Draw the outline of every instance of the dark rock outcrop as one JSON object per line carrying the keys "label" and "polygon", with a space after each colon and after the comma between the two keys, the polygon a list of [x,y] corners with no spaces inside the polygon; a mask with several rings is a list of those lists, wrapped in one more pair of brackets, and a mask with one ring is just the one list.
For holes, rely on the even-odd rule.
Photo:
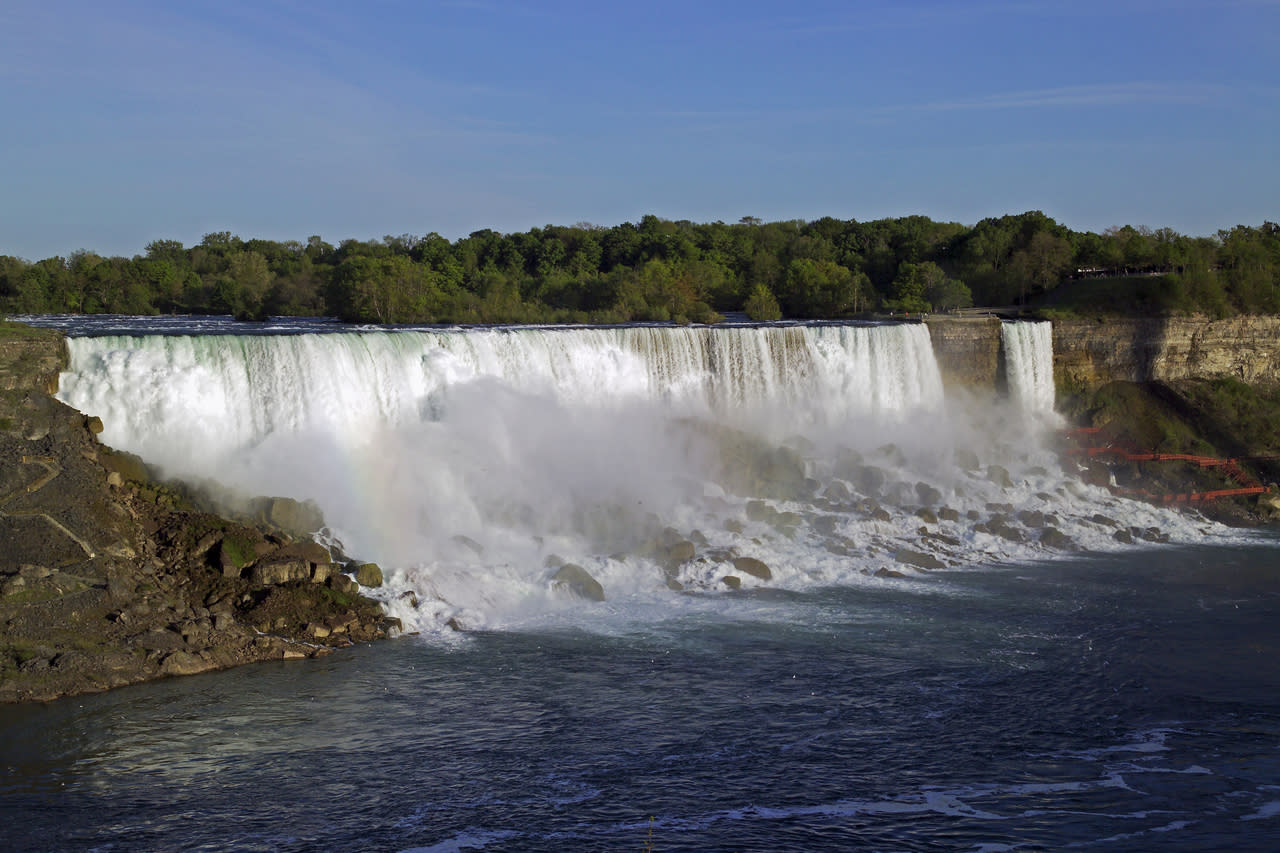
{"label": "dark rock outcrop", "polygon": [[276,499],[267,504],[272,516],[264,526],[233,521],[193,508],[178,490],[151,480],[142,461],[99,444],[100,421],[69,408],[50,396],[66,357],[60,334],[5,325],[0,328],[0,701],[40,700],[106,689],[150,679],[208,671],[256,661],[312,657],[341,646],[386,636],[395,626],[377,603],[355,594],[354,583],[331,564],[328,550],[316,543],[296,540],[280,527],[309,526],[315,519],[281,517],[295,508]]}

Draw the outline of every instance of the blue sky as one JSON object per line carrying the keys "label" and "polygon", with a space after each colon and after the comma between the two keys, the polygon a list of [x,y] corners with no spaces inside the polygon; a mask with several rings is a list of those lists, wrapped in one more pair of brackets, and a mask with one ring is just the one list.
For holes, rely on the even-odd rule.
{"label": "blue sky", "polygon": [[253,1],[3,0],[0,20],[0,253],[35,259],[84,249],[132,256],[157,237],[194,243],[211,230],[281,240],[320,235],[330,241],[436,231],[453,240],[483,227],[509,232],[550,224],[633,222],[646,213],[691,220],[874,218],[914,214],[971,224],[987,216],[1038,209],[1079,231],[1143,224],[1199,235],[1280,217],[1280,0],[975,0],[971,2],[649,0],[633,3],[486,0]]}

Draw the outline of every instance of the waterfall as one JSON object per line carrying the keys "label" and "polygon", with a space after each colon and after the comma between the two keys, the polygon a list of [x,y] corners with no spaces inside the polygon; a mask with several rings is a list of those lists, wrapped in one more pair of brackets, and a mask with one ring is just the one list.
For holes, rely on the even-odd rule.
{"label": "waterfall", "polygon": [[712,415],[728,421],[763,420],[784,411],[788,421],[825,422],[860,415],[874,416],[941,405],[941,379],[923,326],[885,327],[827,326],[705,329],[700,328],[632,327],[589,329],[496,329],[261,336],[222,335],[71,338],[72,370],[62,380],[62,398],[79,409],[99,413],[108,427],[103,439],[180,475],[199,474],[203,459],[240,452],[282,436],[320,433],[343,445],[359,445],[378,430],[440,420],[450,401],[471,386],[490,386],[571,407],[597,410],[636,404],[661,404],[684,414]]}
{"label": "waterfall", "polygon": [[1039,414],[1053,413],[1055,404],[1055,390],[1053,372],[1052,328],[1051,322],[1035,322],[1020,321],[1001,323],[1001,332],[1009,394],[1024,410]]}
{"label": "waterfall", "polygon": [[[1015,412],[1053,412],[1049,323],[1003,326],[1011,399],[947,400],[925,326],[648,327],[367,330],[294,334],[154,334],[69,338],[70,366],[60,379],[62,400],[103,419],[105,443],[137,454],[167,475],[243,497],[284,496],[318,503],[330,535],[350,554],[382,564],[389,583],[379,594],[409,629],[448,633],[442,626],[493,627],[550,619],[575,607],[558,593],[549,566],[575,561],[604,586],[611,607],[573,618],[610,618],[698,605],[696,598],[672,599],[671,586],[711,592],[762,584],[787,588],[873,582],[878,574],[1044,556],[1064,547],[1115,548],[1113,530],[1097,522],[1100,514],[1146,528],[1180,529],[1176,514],[1126,501],[1078,481]],[[746,556],[769,565],[768,579],[742,573],[734,561]]]}

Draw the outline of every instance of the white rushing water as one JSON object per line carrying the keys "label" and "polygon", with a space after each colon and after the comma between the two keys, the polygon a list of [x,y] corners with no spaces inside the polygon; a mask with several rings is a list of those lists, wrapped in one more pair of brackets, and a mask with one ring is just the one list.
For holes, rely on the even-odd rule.
{"label": "white rushing water", "polygon": [[[920,325],[729,328],[484,329],[244,336],[228,335],[71,338],[71,369],[61,378],[62,399],[103,419],[106,443],[138,454],[171,477],[218,483],[248,496],[282,495],[316,502],[347,553],[381,563],[390,581],[381,594],[410,630],[438,631],[448,620],[466,627],[497,627],[556,619],[595,626],[709,606],[705,597],[677,595],[671,587],[722,592],[732,583],[798,588],[841,583],[928,583],[931,569],[1055,555],[1067,548],[1114,548],[1116,527],[1156,528],[1176,538],[1197,539],[1206,525],[1083,485],[1048,450],[1043,423],[1020,416],[1027,408],[1052,414],[1052,377],[1043,391],[1048,324],[1006,324],[1006,362],[1015,402],[946,400],[926,328]],[[605,588],[606,604],[585,606],[552,580],[561,559],[582,565]],[[744,556],[764,561],[772,577],[760,580],[733,563]],[[886,570],[908,576],[885,581]]]}
{"label": "white rushing water", "polygon": [[1048,322],[1005,322],[1001,324],[1002,345],[1005,353],[1007,381],[1010,397],[1029,412],[1040,415],[1053,414],[1055,402],[1055,389],[1053,372],[1052,324]]}

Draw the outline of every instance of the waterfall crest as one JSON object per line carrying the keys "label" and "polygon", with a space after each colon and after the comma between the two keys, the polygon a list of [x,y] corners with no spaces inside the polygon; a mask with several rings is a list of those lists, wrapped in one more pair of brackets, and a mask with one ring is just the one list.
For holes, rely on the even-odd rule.
{"label": "waterfall crest", "polygon": [[358,444],[380,430],[440,419],[449,399],[470,385],[490,383],[568,406],[599,409],[639,403],[667,405],[682,414],[715,416],[730,421],[769,419],[769,413],[786,412],[788,419],[822,423],[857,415],[877,416],[942,404],[942,385],[926,332],[921,326],[871,327],[819,326],[714,329],[654,327],[385,332],[312,335],[248,336],[221,335],[71,338],[72,369],[62,380],[62,398],[79,409],[99,413],[108,427],[104,438],[113,445],[139,454],[177,474],[199,474],[200,457],[245,450],[282,434],[322,433],[343,444]]}

